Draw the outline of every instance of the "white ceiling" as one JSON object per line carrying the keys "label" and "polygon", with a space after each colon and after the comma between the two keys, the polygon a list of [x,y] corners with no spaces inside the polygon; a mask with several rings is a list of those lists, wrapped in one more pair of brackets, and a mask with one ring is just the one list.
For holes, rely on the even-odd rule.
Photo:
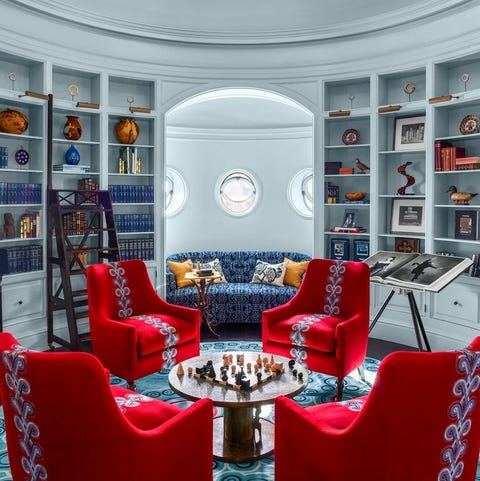
{"label": "white ceiling", "polygon": [[129,35],[152,38],[193,42],[230,43],[236,44],[269,43],[326,39],[367,33],[423,19],[442,12],[448,14],[449,9],[468,3],[473,0],[342,0],[243,0],[236,2],[232,0],[86,0],[9,0],[12,2],[57,18],[61,18],[70,23]]}

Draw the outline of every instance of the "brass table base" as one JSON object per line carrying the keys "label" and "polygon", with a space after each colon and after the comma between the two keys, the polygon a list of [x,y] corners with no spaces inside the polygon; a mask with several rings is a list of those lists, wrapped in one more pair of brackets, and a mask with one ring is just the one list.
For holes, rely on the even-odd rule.
{"label": "brass table base", "polygon": [[216,417],[213,423],[214,438],[213,445],[214,458],[221,461],[226,462],[238,463],[255,461],[273,454],[274,444],[274,424],[270,421],[254,415],[255,408],[249,407],[237,407],[235,408],[224,408],[224,416]]}

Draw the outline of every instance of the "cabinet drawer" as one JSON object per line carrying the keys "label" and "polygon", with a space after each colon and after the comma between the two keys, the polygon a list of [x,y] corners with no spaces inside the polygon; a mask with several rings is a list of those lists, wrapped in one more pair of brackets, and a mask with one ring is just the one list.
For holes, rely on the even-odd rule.
{"label": "cabinet drawer", "polygon": [[456,285],[452,284],[439,293],[433,295],[432,312],[432,316],[439,319],[455,322],[458,321],[463,322],[467,321],[475,324],[479,324],[479,303],[480,295],[477,287],[463,284]]}
{"label": "cabinet drawer", "polygon": [[17,318],[40,314],[44,313],[44,294],[42,288],[42,280],[35,281],[23,284],[19,284],[3,286],[2,291],[2,296],[3,318],[4,321]]}

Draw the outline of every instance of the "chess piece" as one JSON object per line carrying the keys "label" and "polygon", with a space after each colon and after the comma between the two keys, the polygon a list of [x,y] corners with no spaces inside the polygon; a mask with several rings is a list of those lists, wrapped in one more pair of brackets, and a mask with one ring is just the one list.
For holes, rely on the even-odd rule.
{"label": "chess piece", "polygon": [[446,192],[451,194],[450,195],[450,199],[457,205],[469,205],[469,201],[478,194],[476,193],[462,192],[458,192],[458,191],[455,185],[451,185]]}
{"label": "chess piece", "polygon": [[247,372],[248,372],[250,373],[252,369],[252,366],[250,362],[248,362],[247,365]]}
{"label": "chess piece", "polygon": [[177,368],[177,376],[183,376],[185,374],[184,370],[183,365],[184,364],[180,363]]}
{"label": "chess piece", "polygon": [[193,369],[192,367],[188,367],[187,372],[188,372],[188,376],[191,377],[193,373]]}
{"label": "chess piece", "polygon": [[259,353],[256,361],[257,366],[258,365],[262,365],[262,359]]}
{"label": "chess piece", "polygon": [[367,165],[363,163],[357,158],[355,160],[356,165],[360,172],[358,173],[363,174],[365,174],[367,170],[371,169],[367,166]]}

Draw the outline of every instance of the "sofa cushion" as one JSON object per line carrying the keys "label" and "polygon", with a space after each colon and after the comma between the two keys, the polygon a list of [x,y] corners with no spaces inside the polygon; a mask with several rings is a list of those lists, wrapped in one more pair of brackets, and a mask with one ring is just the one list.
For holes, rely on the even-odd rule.
{"label": "sofa cushion", "polygon": [[292,260],[287,257],[285,257],[283,262],[287,262],[286,270],[283,283],[286,285],[290,285],[296,287],[300,287],[303,276],[306,269],[309,261],[296,262]]}
{"label": "sofa cushion", "polygon": [[140,356],[146,356],[157,352],[166,347],[172,347],[190,341],[195,337],[195,333],[191,330],[191,326],[183,320],[167,314],[145,314],[145,315],[130,317],[122,321],[126,324],[135,326],[137,334],[137,349]]}
{"label": "sofa cushion", "polygon": [[192,285],[192,281],[185,279],[185,273],[193,271],[193,264],[191,259],[188,259],[183,262],[168,261],[168,265],[172,272],[174,273],[176,282],[177,288],[183,288]]}
{"label": "sofa cushion", "polygon": [[226,279],[223,271],[222,266],[218,258],[215,258],[214,260],[207,262],[202,262],[201,265],[202,269],[210,269],[215,273],[216,273],[220,274],[220,278],[216,279],[212,282],[217,284],[219,283],[226,283],[228,279]]}
{"label": "sofa cushion", "polygon": [[290,338],[293,345],[300,345],[323,352],[335,352],[335,335],[336,327],[343,319],[333,316],[326,316],[314,313],[305,313],[296,315],[271,325],[269,335],[269,341],[284,343],[286,339]]}
{"label": "sofa cushion", "polygon": [[270,264],[261,260],[257,260],[251,282],[254,283],[273,285],[282,287],[284,284],[283,282],[286,270],[287,262],[284,262],[276,264]]}

